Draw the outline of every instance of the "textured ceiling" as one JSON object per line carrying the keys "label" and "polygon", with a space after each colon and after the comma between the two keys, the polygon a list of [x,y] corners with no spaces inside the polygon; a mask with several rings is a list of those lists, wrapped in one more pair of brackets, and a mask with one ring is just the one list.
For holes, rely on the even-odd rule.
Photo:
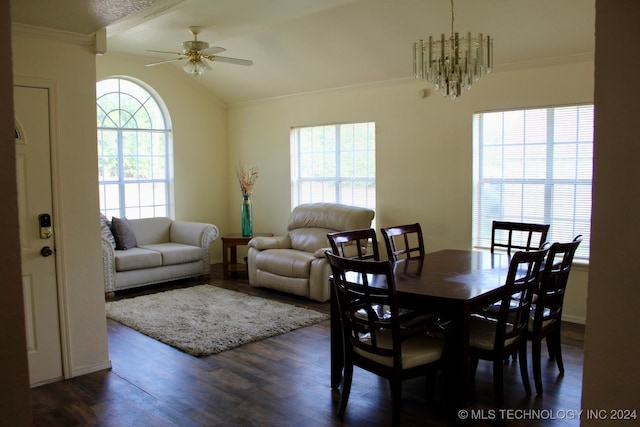
{"label": "textured ceiling", "polygon": [[[118,0],[11,0],[13,21],[89,34],[106,25],[108,52],[144,57],[149,63],[169,59],[171,55],[152,53],[147,50],[181,52],[180,43],[192,38],[186,27],[197,25],[203,27],[199,39],[227,49],[223,56],[254,60],[254,66],[246,67],[222,63],[211,63],[212,71],[198,77],[196,81],[227,104],[331,88],[410,78],[412,74],[412,43],[418,39],[450,32],[451,24],[450,2],[446,0],[172,0],[145,1]],[[496,71],[589,59],[595,50],[595,0],[455,0],[455,31],[489,34],[494,37]],[[159,67],[180,67],[180,63],[170,63]]]}
{"label": "textured ceiling", "polygon": [[52,28],[84,34],[90,34],[134,13],[146,9],[160,0],[19,0],[10,0],[12,22]]}

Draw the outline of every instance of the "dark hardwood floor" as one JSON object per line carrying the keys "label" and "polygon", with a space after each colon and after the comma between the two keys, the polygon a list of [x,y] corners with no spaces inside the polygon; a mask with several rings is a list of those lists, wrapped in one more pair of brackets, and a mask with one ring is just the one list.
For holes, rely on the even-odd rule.
{"label": "dark hardwood floor", "polygon": [[[331,391],[329,369],[329,321],[249,344],[215,355],[199,358],[188,355],[108,319],[109,353],[113,368],[32,389],[32,403],[35,426],[181,426],[390,426],[390,391],[387,383],[356,367],[352,389],[344,420],[336,418],[338,393]],[[563,327],[563,349],[566,373],[560,376],[554,363],[543,357],[544,395],[526,397],[522,386],[517,361],[505,366],[505,408],[503,425],[524,426],[546,425],[579,426],[580,420],[572,416],[580,409],[582,375],[584,326],[567,323]],[[496,425],[497,412],[493,409],[492,372],[490,363],[481,361],[469,394],[468,418],[464,421],[447,409],[441,379],[432,397],[426,398],[424,378],[406,381],[403,388],[402,426]],[[213,265],[211,276],[205,283],[305,306],[325,312],[329,311],[328,303],[320,304],[273,291],[249,287],[245,274],[227,281],[222,278],[220,265]],[[116,295],[116,299],[202,283],[195,281],[185,281]]]}

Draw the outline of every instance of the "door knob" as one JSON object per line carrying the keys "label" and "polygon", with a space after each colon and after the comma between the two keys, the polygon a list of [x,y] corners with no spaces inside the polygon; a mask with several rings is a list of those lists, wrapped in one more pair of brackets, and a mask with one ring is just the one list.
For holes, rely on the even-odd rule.
{"label": "door knob", "polygon": [[44,248],[43,246],[40,252],[43,257],[47,257],[52,255],[53,254],[53,250],[50,247],[46,246]]}

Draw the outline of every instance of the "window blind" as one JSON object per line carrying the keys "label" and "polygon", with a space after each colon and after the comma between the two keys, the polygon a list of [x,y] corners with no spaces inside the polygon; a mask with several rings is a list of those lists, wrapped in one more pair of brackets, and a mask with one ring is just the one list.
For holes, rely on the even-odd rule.
{"label": "window blind", "polygon": [[341,203],[375,209],[376,199],[375,156],[375,122],[355,123],[293,128],[291,132],[292,198],[293,207],[303,203],[324,202]]}
{"label": "window blind", "polygon": [[478,113],[473,116],[474,169],[473,204],[473,247],[489,248],[491,240],[491,225],[493,220],[550,224],[549,241],[571,241],[578,233],[585,237],[576,254],[576,258],[587,259],[589,254],[591,211],[594,105],[567,106]]}

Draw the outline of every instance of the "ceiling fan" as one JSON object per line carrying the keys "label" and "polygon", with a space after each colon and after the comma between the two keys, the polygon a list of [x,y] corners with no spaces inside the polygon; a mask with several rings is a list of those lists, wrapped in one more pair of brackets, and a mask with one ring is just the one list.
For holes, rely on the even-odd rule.
{"label": "ceiling fan", "polygon": [[210,47],[207,42],[198,40],[198,35],[202,28],[198,26],[190,26],[189,30],[194,37],[194,40],[186,41],[182,43],[182,53],[151,50],[148,50],[151,52],[174,54],[179,57],[148,64],[146,66],[153,66],[177,61],[186,60],[183,69],[188,73],[197,76],[207,71],[212,70],[207,61],[212,61],[222,62],[239,65],[249,66],[253,64],[253,61],[249,60],[218,56],[214,54],[226,51],[226,49],[219,47]]}

